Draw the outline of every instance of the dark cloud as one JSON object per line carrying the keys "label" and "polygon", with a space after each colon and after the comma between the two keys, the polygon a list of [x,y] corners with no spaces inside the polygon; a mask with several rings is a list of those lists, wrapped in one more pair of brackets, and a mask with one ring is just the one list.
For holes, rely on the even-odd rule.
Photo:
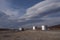
{"label": "dark cloud", "polygon": [[[16,9],[11,6],[11,3],[5,0],[0,0],[0,5],[2,5],[0,6],[0,25],[1,27],[7,27],[7,28],[18,28],[18,27],[21,27],[24,26],[25,27],[25,26],[42,25],[42,24],[45,24],[45,25],[54,25],[54,24],[60,24],[60,0],[45,0],[36,4],[37,4],[29,8],[27,10],[23,8],[20,8],[19,7]],[[22,14],[23,13],[23,10],[25,14]],[[26,13],[25,13],[26,10]],[[15,7],[16,7],[16,6]],[[18,8],[19,8],[19,9]],[[21,11],[22,10],[22,11]],[[25,10],[25,11],[24,10]]]}
{"label": "dark cloud", "polygon": [[[34,21],[36,20],[36,23],[38,26],[38,23],[41,23],[39,25],[43,24],[50,25],[58,24],[58,21],[60,23],[59,19],[60,21],[60,0],[46,0],[44,1],[43,1],[27,9],[27,11],[25,15],[21,17],[21,19],[25,19],[25,21],[29,21],[35,19]],[[44,20],[41,22],[38,22],[37,20]],[[58,17],[58,15],[59,15],[59,16]],[[31,24],[31,23],[30,22],[30,24]],[[34,22],[33,22],[33,23],[34,23]]]}

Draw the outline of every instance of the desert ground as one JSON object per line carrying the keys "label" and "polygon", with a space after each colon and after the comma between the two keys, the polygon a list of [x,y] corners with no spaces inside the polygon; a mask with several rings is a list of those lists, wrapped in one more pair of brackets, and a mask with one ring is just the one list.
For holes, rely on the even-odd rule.
{"label": "desert ground", "polygon": [[0,31],[0,40],[60,40],[60,31],[46,31],[36,30],[32,31],[34,30],[29,30],[25,31],[16,31],[18,32],[10,31]]}

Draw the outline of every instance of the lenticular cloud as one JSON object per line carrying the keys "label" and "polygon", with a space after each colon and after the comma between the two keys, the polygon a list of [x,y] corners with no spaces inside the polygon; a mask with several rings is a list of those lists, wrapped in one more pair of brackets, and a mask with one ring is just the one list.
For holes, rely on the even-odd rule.
{"label": "lenticular cloud", "polygon": [[[30,20],[34,19],[35,20],[36,19],[36,20],[41,20],[41,19],[44,20],[44,22],[42,22],[43,25],[44,23],[47,24],[46,22],[48,22],[48,26],[49,24],[54,24],[55,23],[57,24],[58,22],[60,22],[59,20],[60,20],[60,0],[45,0],[41,2],[36,4],[37,4],[27,9],[26,14],[22,17],[22,19],[29,19]],[[57,19],[57,20],[54,20],[54,19]],[[56,16],[55,14],[57,14]],[[53,15],[51,16],[51,15]],[[59,15],[59,16],[58,15]],[[58,16],[58,17],[57,16]],[[38,18],[38,19],[37,19]],[[54,21],[53,20],[54,20]],[[40,24],[41,24],[41,23]]]}
{"label": "lenticular cloud", "polygon": [[[32,17],[40,15],[39,16],[46,14],[44,15],[51,14],[50,12],[55,12],[55,10],[59,10],[60,6],[60,1],[58,0],[49,0],[47,1],[48,0],[41,2],[27,9],[26,17],[30,17],[28,18]],[[57,1],[58,1],[58,2],[57,3]],[[48,12],[48,13],[47,14],[47,12]]]}

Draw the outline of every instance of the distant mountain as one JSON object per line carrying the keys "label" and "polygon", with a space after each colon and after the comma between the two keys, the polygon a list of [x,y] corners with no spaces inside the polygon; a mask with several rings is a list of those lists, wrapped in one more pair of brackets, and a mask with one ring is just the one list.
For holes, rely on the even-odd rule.
{"label": "distant mountain", "polygon": [[56,25],[49,27],[49,29],[54,30],[60,30],[60,24],[58,25]]}

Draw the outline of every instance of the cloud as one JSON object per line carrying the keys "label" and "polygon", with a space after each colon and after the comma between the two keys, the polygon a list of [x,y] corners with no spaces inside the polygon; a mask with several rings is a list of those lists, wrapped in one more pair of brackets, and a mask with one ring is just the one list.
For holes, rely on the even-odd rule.
{"label": "cloud", "polygon": [[[14,6],[14,4],[12,3],[9,0],[0,0],[0,28],[18,28],[18,25],[20,27],[23,24],[24,20],[22,21],[21,19],[20,22],[18,21],[20,16],[22,16],[25,13],[25,10],[26,10],[25,8],[21,8],[21,7],[20,8],[18,6]],[[19,6],[21,6],[20,4]],[[15,0],[14,1],[15,1]],[[13,6],[14,6],[14,7]],[[21,25],[20,24],[21,24]]]}
{"label": "cloud", "polygon": [[[50,2],[51,3],[44,1],[43,2],[37,4],[30,8],[27,9],[27,12],[24,17],[26,16],[26,19],[27,17],[33,17],[36,16],[40,14],[40,17],[41,15],[47,15],[47,14],[51,14],[51,13],[49,13],[50,12],[58,11],[59,7],[60,7],[60,2]],[[47,13],[48,12],[48,13]]]}
{"label": "cloud", "polygon": [[11,16],[5,14],[4,12],[0,11],[0,28],[18,28],[19,25],[17,21],[16,20],[12,20],[8,18]]}
{"label": "cloud", "polygon": [[[42,20],[44,21],[36,23],[38,26],[38,23],[40,24],[44,24],[51,25],[60,23],[60,0],[46,0],[44,1],[43,1],[39,3],[38,3],[35,5],[27,9],[26,14],[23,14],[25,15],[20,18],[26,20],[24,21],[29,21],[34,19],[35,20]],[[33,23],[35,23],[34,21]],[[26,25],[27,25],[27,24],[26,23]]]}
{"label": "cloud", "polygon": [[20,10],[18,9],[14,9],[10,6],[12,6],[11,3],[6,0],[0,0],[0,28],[4,28],[2,27],[7,28],[12,28],[10,27],[15,28],[18,24],[16,20],[17,19],[18,19],[19,14]]}
{"label": "cloud", "polygon": [[[3,26],[11,28],[14,27],[25,26],[23,27],[27,26],[40,25],[44,24],[49,25],[51,25],[60,24],[60,0],[45,0],[36,4],[29,8],[27,10],[23,8],[15,9],[11,7],[12,5],[9,1],[5,0],[0,0],[0,26]],[[26,10],[26,14],[25,12],[24,10]],[[23,14],[24,12],[25,14]]]}
{"label": "cloud", "polygon": [[[20,16],[24,14],[24,10],[26,9],[20,7],[18,10],[18,6],[16,6],[12,5],[14,4],[9,1],[11,0],[0,0],[0,11],[4,12],[5,14],[11,16],[9,17],[12,21],[13,18],[14,20],[19,18]],[[12,7],[14,6],[15,8]]]}

